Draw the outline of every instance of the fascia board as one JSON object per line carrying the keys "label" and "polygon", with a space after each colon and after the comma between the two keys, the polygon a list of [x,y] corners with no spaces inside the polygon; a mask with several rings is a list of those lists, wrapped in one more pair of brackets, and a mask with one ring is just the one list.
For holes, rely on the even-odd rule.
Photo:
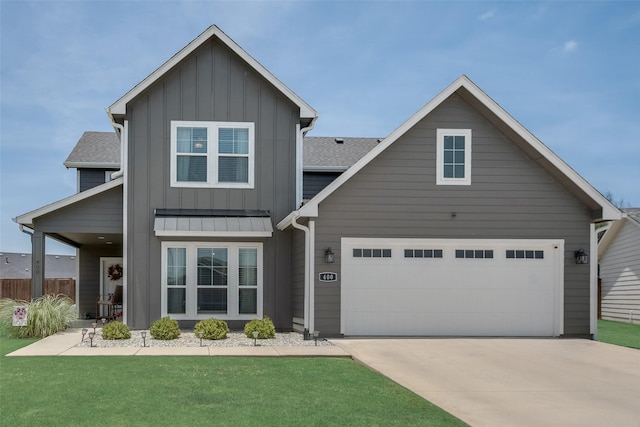
{"label": "fascia board", "polygon": [[208,40],[214,35],[225,44],[245,61],[300,108],[300,117],[305,118],[316,119],[318,115],[316,111],[244,50],[221,30],[216,25],[212,25],[191,42],[133,88],[119,99],[107,109],[109,115],[126,115],[126,104],[137,96]]}
{"label": "fascia board", "polygon": [[66,168],[89,169],[119,169],[120,165],[119,163],[108,163],[86,162],[64,162],[63,164]]}
{"label": "fascia board", "polygon": [[121,177],[85,191],[80,192],[32,211],[16,217],[16,222],[21,225],[32,226],[34,219],[57,210],[73,204],[114,188],[123,184],[123,177]]}
{"label": "fascia board", "polygon": [[423,119],[457,90],[463,87],[482,103],[501,120],[509,126],[539,153],[543,157],[562,173],[602,208],[602,220],[617,220],[621,218],[621,211],[617,208],[546,146],[471,81],[466,75],[462,75],[430,101],[351,167],[325,188],[300,209],[301,216],[312,216],[311,212],[316,211],[313,216],[317,216],[318,205],[345,182],[386,149],[416,124]]}
{"label": "fascia board", "polygon": [[598,255],[601,259],[606,253],[608,249],[613,242],[625,223],[629,220],[626,214],[624,212],[622,215],[622,219],[613,222],[610,227],[605,233],[601,240],[598,244]]}

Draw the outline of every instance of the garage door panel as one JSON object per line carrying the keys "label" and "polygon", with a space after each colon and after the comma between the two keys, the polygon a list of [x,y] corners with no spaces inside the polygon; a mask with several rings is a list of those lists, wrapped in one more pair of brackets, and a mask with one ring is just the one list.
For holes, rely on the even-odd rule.
{"label": "garage door panel", "polygon": [[[557,265],[562,263],[562,242],[486,240],[453,241],[420,239],[360,239],[354,243],[345,238],[342,249],[342,332],[347,335],[424,335],[549,336],[558,334],[558,299],[561,276]],[[354,247],[384,247],[390,250],[391,256],[384,258],[351,258]],[[440,249],[442,258],[405,258],[406,247]],[[456,249],[471,248],[466,253],[472,256],[490,253],[492,258],[456,258]],[[527,247],[529,253],[538,252],[537,259],[513,259],[515,249],[524,254]],[[506,258],[510,250],[513,258]]]}

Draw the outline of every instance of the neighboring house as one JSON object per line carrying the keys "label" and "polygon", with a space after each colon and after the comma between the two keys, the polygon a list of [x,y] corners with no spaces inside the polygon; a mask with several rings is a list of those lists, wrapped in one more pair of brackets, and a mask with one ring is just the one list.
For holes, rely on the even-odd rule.
{"label": "neighboring house", "polygon": [[80,312],[90,311],[96,296],[112,283],[104,271],[121,261],[124,267],[124,320],[131,328],[147,328],[153,320],[169,315],[186,327],[211,316],[228,321],[231,328],[240,328],[248,319],[270,316],[279,330],[318,330],[323,336],[374,335],[590,336],[595,333],[596,263],[577,264],[574,253],[583,247],[596,258],[595,222],[620,219],[620,211],[463,75],[385,139],[304,137],[317,120],[316,111],[213,25],[106,110],[123,148],[121,169],[110,175],[111,180],[16,218],[21,227],[31,227],[34,258],[43,258],[45,234],[78,247]]}
{"label": "neighboring house", "polygon": [[604,235],[599,244],[599,267],[601,283],[601,311],[602,319],[619,321],[640,324],[640,208],[623,209],[623,216],[621,221],[614,222]]}
{"label": "neighboring house", "polygon": [[[27,279],[31,278],[32,264],[32,255],[29,253],[16,253],[4,252],[0,254],[0,279]],[[68,255],[51,255],[46,255],[45,264],[45,278],[76,278],[77,274],[76,267],[76,257]]]}

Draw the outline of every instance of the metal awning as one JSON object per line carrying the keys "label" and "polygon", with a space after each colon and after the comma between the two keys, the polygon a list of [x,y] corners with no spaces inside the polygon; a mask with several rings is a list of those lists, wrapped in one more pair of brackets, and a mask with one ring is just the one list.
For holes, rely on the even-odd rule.
{"label": "metal awning", "polygon": [[270,216],[267,211],[240,211],[218,210],[182,210],[156,209],[155,215],[154,228],[155,235],[161,237],[249,237],[253,238],[272,237],[273,229]]}

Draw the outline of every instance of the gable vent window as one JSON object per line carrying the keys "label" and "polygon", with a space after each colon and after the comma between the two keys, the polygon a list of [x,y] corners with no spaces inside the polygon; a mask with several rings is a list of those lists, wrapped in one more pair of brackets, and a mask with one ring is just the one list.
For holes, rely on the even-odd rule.
{"label": "gable vent window", "polygon": [[472,134],[471,129],[437,129],[437,147],[436,181],[437,185],[471,185],[471,158]]}
{"label": "gable vent window", "polygon": [[404,249],[404,258],[443,258],[443,249]]}
{"label": "gable vent window", "polygon": [[506,259],[544,259],[544,251],[540,250],[506,250]]}
{"label": "gable vent window", "polygon": [[353,249],[353,258],[391,258],[392,253],[391,249],[361,249]]}
{"label": "gable vent window", "polygon": [[456,249],[455,252],[455,257],[459,259],[493,259],[494,255],[494,250],[472,250]]}
{"label": "gable vent window", "polygon": [[171,187],[242,188],[254,188],[254,123],[236,122],[197,122],[171,121]]}

